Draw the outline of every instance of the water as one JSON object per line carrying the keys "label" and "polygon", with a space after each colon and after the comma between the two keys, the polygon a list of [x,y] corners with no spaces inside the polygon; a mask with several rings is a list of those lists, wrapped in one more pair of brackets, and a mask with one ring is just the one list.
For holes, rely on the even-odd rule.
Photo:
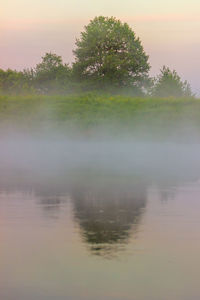
{"label": "water", "polygon": [[51,299],[62,300],[67,299],[86,300],[161,300],[184,300],[199,299],[200,295],[199,285],[200,271],[199,255],[200,251],[200,166],[199,145],[119,144],[86,144],[62,143],[55,141],[51,143],[41,142],[37,143],[23,142],[3,141],[1,145],[0,202],[0,300],[42,300]]}

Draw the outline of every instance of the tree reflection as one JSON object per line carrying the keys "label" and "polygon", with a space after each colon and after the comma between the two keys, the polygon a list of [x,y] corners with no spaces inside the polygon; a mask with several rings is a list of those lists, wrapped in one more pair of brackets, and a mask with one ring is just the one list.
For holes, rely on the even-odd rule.
{"label": "tree reflection", "polygon": [[90,184],[74,186],[71,196],[74,206],[74,214],[76,220],[80,226],[82,236],[84,240],[89,246],[89,247],[93,254],[109,257],[113,255],[118,251],[124,248],[124,246],[128,241],[130,235],[136,233],[141,216],[146,204],[147,192],[146,186],[141,184],[123,184],[117,181],[110,184],[97,185]]}
{"label": "tree reflection", "polygon": [[[34,156],[27,154],[27,161],[24,165],[23,160],[14,158],[7,166],[4,162],[3,155],[0,159],[0,191],[15,192],[21,191],[30,192],[37,196],[37,202],[44,212],[45,217],[51,218],[54,222],[60,218],[66,218],[66,203],[71,199],[75,219],[80,228],[82,239],[92,252],[98,255],[109,256],[124,248],[131,236],[136,236],[141,219],[142,213],[146,205],[147,193],[149,188],[156,188],[160,200],[164,202],[175,197],[178,188],[189,183],[198,181],[200,173],[199,145],[163,144],[126,144],[104,144],[80,143],[78,148],[66,143],[66,154],[63,145],[58,143],[52,156],[38,155]],[[29,159],[34,163],[28,164]],[[57,149],[62,149],[61,154]]]}

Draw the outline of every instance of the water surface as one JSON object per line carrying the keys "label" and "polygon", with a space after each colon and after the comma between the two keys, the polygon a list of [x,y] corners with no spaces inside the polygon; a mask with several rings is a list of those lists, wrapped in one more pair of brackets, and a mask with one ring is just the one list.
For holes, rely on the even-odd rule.
{"label": "water surface", "polygon": [[200,271],[199,255],[200,251],[200,145],[149,144],[85,143],[77,143],[22,141],[1,141],[0,206],[0,299],[17,300],[75,299],[108,300],[161,300],[181,300],[198,299],[200,295],[199,285]]}

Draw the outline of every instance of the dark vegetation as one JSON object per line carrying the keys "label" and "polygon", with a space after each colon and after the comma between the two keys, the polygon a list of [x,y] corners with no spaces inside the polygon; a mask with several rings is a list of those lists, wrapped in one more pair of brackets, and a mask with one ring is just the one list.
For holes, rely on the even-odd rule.
{"label": "dark vegetation", "polygon": [[126,95],[138,97],[147,97],[151,96],[156,97],[166,97],[170,96],[177,97],[193,97],[190,86],[186,81],[182,82],[176,71],[171,71],[168,67],[163,67],[160,74],[157,78],[150,78],[149,74],[150,66],[148,60],[148,56],[144,51],[143,47],[140,40],[135,34],[128,24],[122,22],[112,17],[111,18],[99,16],[93,19],[85,28],[76,42],[76,49],[74,50],[75,62],[71,65],[63,63],[61,56],[51,53],[47,53],[42,57],[42,61],[33,69],[28,69],[21,71],[17,71],[9,69],[5,71],[0,68],[0,93],[3,95],[26,95],[31,94],[58,95],[66,95],[91,91],[102,94],[102,91],[114,95]]}

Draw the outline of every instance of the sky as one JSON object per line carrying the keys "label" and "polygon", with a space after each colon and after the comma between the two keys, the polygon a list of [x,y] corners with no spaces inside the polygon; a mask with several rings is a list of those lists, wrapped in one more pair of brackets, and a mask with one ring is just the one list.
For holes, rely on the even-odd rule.
{"label": "sky", "polygon": [[149,58],[151,66],[151,75],[155,76],[164,64],[176,70],[181,77],[188,80],[192,87],[194,92],[200,94],[200,0],[167,0],[169,1],[158,0],[65,0],[0,0],[0,68],[5,69],[9,68],[20,70],[27,68],[33,67],[41,61],[41,57],[47,52],[52,52],[62,56],[64,61],[71,63],[73,59],[72,51],[75,46],[75,40],[79,37],[80,33],[93,17],[101,15],[106,16],[114,16],[122,21],[128,23],[140,39]]}

